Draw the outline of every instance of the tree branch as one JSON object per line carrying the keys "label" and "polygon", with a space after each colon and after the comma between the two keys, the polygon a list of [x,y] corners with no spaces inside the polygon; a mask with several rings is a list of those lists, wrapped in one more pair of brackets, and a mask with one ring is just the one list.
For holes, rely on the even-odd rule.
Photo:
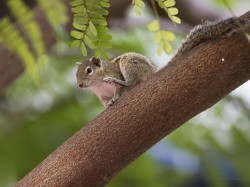
{"label": "tree branch", "polygon": [[[230,92],[245,82],[250,79],[250,43],[242,33],[238,32],[230,36],[206,41],[196,47],[187,53],[175,59],[175,62],[159,71],[153,78],[140,84],[129,92],[124,94],[114,105],[103,112],[89,124],[81,129],[48,157],[15,186],[29,186],[102,186],[110,181],[116,174],[157,142],[180,126],[182,124],[196,115],[212,106]],[[246,30],[250,33],[250,25]]]}

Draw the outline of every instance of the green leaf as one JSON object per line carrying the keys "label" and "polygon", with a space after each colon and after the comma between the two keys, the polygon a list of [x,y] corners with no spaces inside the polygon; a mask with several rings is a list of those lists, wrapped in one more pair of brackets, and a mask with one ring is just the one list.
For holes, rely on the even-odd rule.
{"label": "green leaf", "polygon": [[173,15],[177,15],[178,13],[178,9],[176,8],[169,8],[168,11],[169,14],[173,16]]}
{"label": "green leaf", "polygon": [[[70,35],[76,39],[69,43],[71,47],[75,47],[80,45],[80,50],[83,55],[87,55],[87,48],[96,49],[95,53],[100,56],[103,55],[106,59],[108,56],[103,49],[108,48],[112,46],[110,41],[112,38],[109,33],[109,29],[106,27],[108,23],[105,17],[103,17],[109,13],[105,8],[109,8],[110,6],[109,0],[71,0],[73,1],[69,4],[73,7],[71,9],[74,14],[73,21],[73,25],[76,30],[70,32]],[[142,7],[144,3],[142,0],[137,0]]]}
{"label": "green leaf", "polygon": [[162,35],[165,40],[172,41],[176,38],[175,37],[174,33],[173,33],[169,31],[161,31],[162,33]]}
{"label": "green leaf", "polygon": [[88,10],[93,10],[89,12],[91,12],[99,9],[103,9],[102,8],[99,4],[93,4],[88,6]]}
{"label": "green leaf", "polygon": [[95,57],[98,58],[101,56],[100,50],[98,49],[97,49],[94,54]]}
{"label": "green leaf", "polygon": [[162,36],[161,31],[157,31],[154,36],[153,39],[156,43],[158,43],[162,40]]}
{"label": "green leaf", "polygon": [[93,21],[89,21],[89,27],[91,32],[95,37],[97,35],[97,31],[93,23],[91,22]]}
{"label": "green leaf", "polygon": [[136,3],[135,4],[140,7],[143,8],[145,7],[145,3],[141,0],[136,0]]}
{"label": "green leaf", "polygon": [[178,24],[182,23],[181,22],[181,19],[175,16],[172,16],[171,19],[172,21]]}
{"label": "green leaf", "polygon": [[78,23],[81,24],[87,24],[88,22],[88,21],[87,17],[78,16],[74,16],[73,19],[73,21]]}
{"label": "green leaf", "polygon": [[76,13],[75,12],[74,17],[87,17],[88,16],[87,12],[81,12],[80,13]]}
{"label": "green leaf", "polygon": [[103,15],[108,15],[108,11],[104,9],[98,9],[100,10],[91,11],[92,14]]}
{"label": "green leaf", "polygon": [[94,25],[105,26],[107,25],[107,21],[106,20],[96,19],[92,19],[92,21]]}
{"label": "green leaf", "polygon": [[111,7],[110,6],[110,4],[106,2],[102,1],[100,1],[101,6],[107,8]]}
{"label": "green leaf", "polygon": [[158,20],[155,20],[149,24],[148,27],[149,31],[158,31],[160,29],[160,25]]}
{"label": "green leaf", "polygon": [[85,6],[81,5],[83,6],[79,6],[72,8],[71,7],[71,11],[74,13],[78,13],[86,11],[86,10]]}
{"label": "green leaf", "polygon": [[6,26],[10,24],[10,21],[8,17],[3,17],[5,18],[1,18],[0,21],[0,30],[1,30],[6,27]]}
{"label": "green leaf", "polygon": [[81,40],[72,40],[69,45],[70,48],[77,47],[81,44]]}
{"label": "green leaf", "polygon": [[96,39],[96,35],[95,37],[90,30],[90,29],[88,26],[86,30],[85,29],[85,34],[90,38],[88,39],[92,40]]}
{"label": "green leaf", "polygon": [[95,47],[94,45],[87,35],[84,36],[84,41],[87,46],[92,49],[96,48]]}
{"label": "green leaf", "polygon": [[85,2],[87,6],[88,7],[98,4],[99,4],[99,0],[85,0]]}
{"label": "green leaf", "polygon": [[82,39],[83,35],[83,33],[78,31],[73,30],[73,31],[70,32],[70,34],[73,38],[78,39]]}
{"label": "green leaf", "polygon": [[172,48],[170,44],[167,42],[163,44],[165,44],[164,50],[165,50],[167,54],[170,54],[172,52]]}
{"label": "green leaf", "polygon": [[158,55],[160,56],[162,53],[164,48],[164,44],[165,43],[161,42],[158,47],[157,52]]}
{"label": "green leaf", "polygon": [[140,16],[141,14],[140,8],[139,7],[135,5],[134,8],[134,10],[137,16]]}
{"label": "green leaf", "polygon": [[107,41],[112,39],[112,36],[109,34],[105,32],[98,32],[97,36],[98,38],[98,39],[102,40]]}
{"label": "green leaf", "polygon": [[84,4],[84,0],[75,0],[69,3],[71,4],[69,5],[74,6],[78,6]]}
{"label": "green leaf", "polygon": [[79,30],[84,31],[86,29],[86,25],[82,24],[80,24],[77,22],[73,22],[74,29],[75,28]]}
{"label": "green leaf", "polygon": [[175,5],[175,0],[166,0],[164,3],[165,7],[171,7]]}
{"label": "green leaf", "polygon": [[26,12],[19,18],[21,22],[27,22],[33,18],[33,16],[32,12],[28,12],[24,11]]}
{"label": "green leaf", "polygon": [[174,7],[172,7],[176,4],[175,0],[156,0],[159,6],[167,12],[169,18],[175,23],[180,24],[181,22],[180,18],[176,17],[175,15],[179,14],[178,13],[178,9]]}
{"label": "green leaf", "polygon": [[162,0],[157,0],[158,4],[161,8],[164,8],[164,2],[163,4]]}
{"label": "green leaf", "polygon": [[8,36],[11,31],[12,33],[13,27],[10,23],[9,25],[6,25],[6,27],[2,29],[1,34],[1,35],[5,37],[6,36]]}
{"label": "green leaf", "polygon": [[90,14],[89,12],[89,17],[92,19],[97,19],[106,20],[106,18],[104,16],[96,14],[94,14],[91,12]]}
{"label": "green leaf", "polygon": [[97,32],[100,33],[106,32],[107,34],[109,31],[110,30],[106,27],[100,26],[96,26]]}
{"label": "green leaf", "polygon": [[105,50],[100,49],[100,55],[106,60],[110,59],[109,58],[108,54],[104,51]]}
{"label": "green leaf", "polygon": [[[8,39],[12,42],[13,42],[19,38],[20,37],[18,32],[16,30],[12,30],[8,35]],[[1,37],[1,33],[0,35]]]}
{"label": "green leaf", "polygon": [[80,49],[81,53],[85,56],[87,56],[87,51],[85,46],[83,42],[81,42],[80,47]]}

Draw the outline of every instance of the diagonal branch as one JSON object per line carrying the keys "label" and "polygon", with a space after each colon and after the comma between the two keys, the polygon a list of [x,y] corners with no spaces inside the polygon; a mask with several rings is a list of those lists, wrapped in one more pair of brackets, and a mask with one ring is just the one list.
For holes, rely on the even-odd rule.
{"label": "diagonal branch", "polygon": [[[147,150],[158,141],[173,131],[185,122],[201,112],[209,108],[233,90],[245,82],[250,79],[250,43],[242,33],[238,32],[230,36],[211,40],[202,43],[184,55],[180,56],[170,65],[164,68],[160,71],[151,79],[139,85],[129,92],[125,94],[111,107],[106,110],[96,118],[89,124],[80,130],[49,156],[32,171],[15,186],[86,186],[90,187],[95,186],[102,186],[109,182],[112,177]],[[250,25],[246,30],[250,33]]]}

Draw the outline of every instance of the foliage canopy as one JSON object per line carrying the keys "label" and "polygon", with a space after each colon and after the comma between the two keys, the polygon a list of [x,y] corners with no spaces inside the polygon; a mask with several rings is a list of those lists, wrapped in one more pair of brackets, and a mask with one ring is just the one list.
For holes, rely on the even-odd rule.
{"label": "foliage canopy", "polygon": [[[70,42],[70,47],[80,47],[81,52],[85,57],[88,54],[86,46],[91,49],[95,50],[94,56],[96,57],[102,56],[106,61],[109,57],[105,50],[112,47],[110,40],[113,38],[109,33],[109,29],[107,25],[107,21],[105,16],[110,12],[106,9],[110,7],[109,0],[75,0],[70,3],[72,7],[72,11],[74,14],[73,25],[75,29],[69,33],[74,39]],[[155,32],[154,41],[159,44],[158,51],[159,56],[163,51],[171,54],[172,48],[169,42],[174,40],[174,33],[164,30],[160,28],[160,22],[159,17],[157,11],[155,7],[155,1],[151,1],[157,19],[152,22],[149,26],[149,31]],[[178,9],[174,7],[175,3],[175,0],[157,0],[158,5],[165,10],[169,18],[175,23],[180,24],[181,20],[177,17]],[[132,4],[134,5],[134,9],[135,13],[139,16],[141,15],[141,9],[145,7],[145,3],[141,0],[132,0]]]}

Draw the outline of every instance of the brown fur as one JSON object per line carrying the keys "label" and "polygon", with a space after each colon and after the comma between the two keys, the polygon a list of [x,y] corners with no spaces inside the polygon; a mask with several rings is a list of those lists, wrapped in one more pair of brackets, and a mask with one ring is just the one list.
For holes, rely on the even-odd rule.
{"label": "brown fur", "polygon": [[[140,83],[140,82],[144,81],[153,75],[156,71],[155,67],[152,64],[147,58],[139,54],[135,53],[126,53],[122,55],[114,58],[106,62],[99,59],[93,57],[85,62],[79,65],[78,70],[76,75],[78,84],[81,87],[87,87],[91,89],[97,96],[102,102],[105,107],[112,105],[124,92],[128,90],[133,86]],[[106,81],[103,79],[108,78],[112,78],[126,82],[131,83],[131,86],[126,86],[122,84],[112,81]],[[87,75],[86,68],[90,67],[93,69],[93,73]]]}

